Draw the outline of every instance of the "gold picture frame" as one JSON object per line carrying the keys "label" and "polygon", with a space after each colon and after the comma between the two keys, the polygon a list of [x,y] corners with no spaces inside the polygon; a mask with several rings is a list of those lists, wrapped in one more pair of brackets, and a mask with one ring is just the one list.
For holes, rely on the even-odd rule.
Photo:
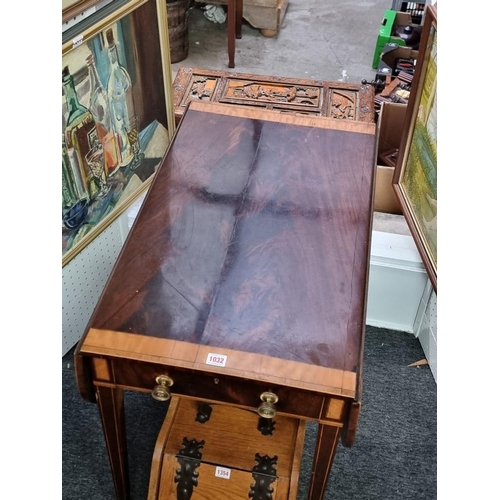
{"label": "gold picture frame", "polygon": [[64,23],[68,21],[72,18],[76,17],[97,4],[103,0],[62,0],[62,22]]}
{"label": "gold picture frame", "polygon": [[437,294],[437,7],[429,5],[426,8],[417,62],[407,109],[398,158],[393,180],[393,186],[434,290]]}
{"label": "gold picture frame", "polygon": [[173,136],[175,125],[166,4],[165,0],[124,0],[114,2],[63,34],[62,53],[62,213],[63,267],[67,264],[105,229],[148,188]]}

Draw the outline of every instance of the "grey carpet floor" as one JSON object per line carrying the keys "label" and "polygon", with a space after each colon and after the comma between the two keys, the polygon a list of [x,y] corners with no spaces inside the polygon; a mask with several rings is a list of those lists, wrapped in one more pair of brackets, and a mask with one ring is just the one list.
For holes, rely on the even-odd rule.
{"label": "grey carpet floor", "polygon": [[[382,499],[387,500],[397,499],[428,500],[437,499],[437,387],[428,365],[413,368],[408,365],[425,357],[419,342],[413,335],[367,326],[364,359],[363,404],[354,445],[351,449],[339,445],[324,500]],[[114,491],[97,406],[82,400],[77,390],[71,350],[62,360],[62,500],[114,500]],[[167,406],[152,399],[149,394],[126,392],[125,398],[132,500],[147,500],[150,462],[157,434],[162,424]],[[308,423],[299,488],[298,500],[307,499],[308,476],[314,450],[316,425]]]}

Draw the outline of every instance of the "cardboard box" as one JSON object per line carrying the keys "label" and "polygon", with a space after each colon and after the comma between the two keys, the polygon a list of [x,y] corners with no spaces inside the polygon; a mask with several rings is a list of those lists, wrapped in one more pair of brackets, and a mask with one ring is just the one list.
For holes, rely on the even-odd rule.
{"label": "cardboard box", "polygon": [[393,43],[389,43],[384,46],[383,51],[381,55],[377,70],[377,77],[384,80],[387,75],[397,76],[394,71],[396,64],[399,59],[412,59],[416,61],[418,56],[418,51],[414,50],[409,47],[403,47]]}
{"label": "cardboard box", "polygon": [[372,68],[377,69],[385,44],[392,43],[402,46],[406,45],[404,40],[397,36],[392,35],[397,26],[420,26],[414,24],[412,21],[412,17],[410,13],[391,10],[386,10],[380,26],[372,63]]}
{"label": "cardboard box", "polygon": [[392,185],[395,168],[382,163],[379,158],[380,155],[387,151],[399,149],[400,145],[407,106],[406,104],[392,103],[382,103],[377,125],[377,162],[374,207],[374,211],[398,215],[402,215],[402,211],[401,206],[396,196]]}

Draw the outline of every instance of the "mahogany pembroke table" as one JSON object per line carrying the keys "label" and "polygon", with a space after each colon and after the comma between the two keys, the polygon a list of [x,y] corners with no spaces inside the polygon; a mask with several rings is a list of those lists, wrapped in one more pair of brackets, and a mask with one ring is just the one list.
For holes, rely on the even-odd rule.
{"label": "mahogany pembroke table", "polygon": [[[75,367],[80,394],[88,401],[98,404],[118,500],[130,499],[123,390],[147,391],[160,401],[172,397],[178,410],[186,400],[210,407],[245,410],[262,432],[289,420],[304,423],[308,420],[318,422],[316,450],[310,475],[309,499],[322,500],[338,440],[349,448],[353,443],[361,402],[362,369],[375,165],[375,124],[291,114],[205,102],[191,102],[183,116],[88,325],[75,351]],[[191,478],[194,500],[202,475]],[[272,498],[272,484],[265,495],[251,498]],[[186,490],[177,498],[190,498]]]}

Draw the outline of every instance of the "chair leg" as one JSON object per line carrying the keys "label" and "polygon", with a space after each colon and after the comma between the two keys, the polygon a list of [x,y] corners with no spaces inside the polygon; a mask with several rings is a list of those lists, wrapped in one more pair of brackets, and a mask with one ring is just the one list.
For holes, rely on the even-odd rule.
{"label": "chair leg", "polygon": [[242,29],[243,7],[243,0],[236,0],[236,38],[241,40],[242,36]]}
{"label": "chair leg", "polygon": [[228,68],[235,68],[235,61],[234,63],[235,56],[235,40],[236,18],[236,0],[228,0],[227,31],[228,29],[228,51],[229,61]]}

